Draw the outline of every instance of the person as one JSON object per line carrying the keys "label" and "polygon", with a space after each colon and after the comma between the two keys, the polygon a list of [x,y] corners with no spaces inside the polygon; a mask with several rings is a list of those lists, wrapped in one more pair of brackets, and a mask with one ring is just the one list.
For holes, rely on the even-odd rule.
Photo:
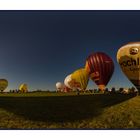
{"label": "person", "polygon": [[77,90],[77,95],[80,95],[80,93],[78,89]]}

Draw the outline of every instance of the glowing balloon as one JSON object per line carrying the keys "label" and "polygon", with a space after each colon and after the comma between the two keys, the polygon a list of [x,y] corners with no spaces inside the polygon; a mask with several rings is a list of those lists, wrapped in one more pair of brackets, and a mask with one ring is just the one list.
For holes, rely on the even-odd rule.
{"label": "glowing balloon", "polygon": [[23,92],[28,92],[28,89],[27,84],[21,84],[19,88],[20,91]]}
{"label": "glowing balloon", "polygon": [[60,83],[62,82],[58,82],[57,81],[56,86],[57,91],[62,91],[64,87],[64,84]]}
{"label": "glowing balloon", "polygon": [[121,68],[123,72],[131,82],[135,85],[139,92],[140,92],[140,42],[132,42],[134,43],[129,43],[123,46],[118,50],[117,55],[117,60],[120,65]]}
{"label": "glowing balloon", "polygon": [[72,80],[70,84],[73,85],[71,86],[77,89],[84,90],[85,90],[87,86],[89,79],[87,71],[83,68],[82,68],[78,70],[77,70],[74,72],[73,72],[71,76]]}
{"label": "glowing balloon", "polygon": [[102,52],[98,52],[94,53],[91,53],[93,54],[89,55],[86,61],[85,69],[86,69],[89,74],[90,78],[96,83],[99,88],[99,89],[103,91],[105,88],[105,87],[108,83],[113,73],[114,69],[114,64],[111,58],[106,54]]}
{"label": "glowing balloon", "polygon": [[6,89],[8,85],[8,81],[5,79],[0,79],[0,91],[2,92]]}

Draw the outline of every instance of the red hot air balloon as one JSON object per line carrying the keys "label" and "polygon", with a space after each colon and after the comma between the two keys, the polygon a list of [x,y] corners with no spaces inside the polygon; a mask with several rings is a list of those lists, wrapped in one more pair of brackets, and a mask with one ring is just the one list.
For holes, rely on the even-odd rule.
{"label": "red hot air balloon", "polygon": [[109,56],[102,52],[98,52],[94,53],[91,53],[93,54],[89,55],[86,61],[86,65],[85,67],[88,72],[91,79],[98,85],[99,89],[103,91],[105,87],[108,83],[113,73],[114,69],[114,64],[112,60]]}

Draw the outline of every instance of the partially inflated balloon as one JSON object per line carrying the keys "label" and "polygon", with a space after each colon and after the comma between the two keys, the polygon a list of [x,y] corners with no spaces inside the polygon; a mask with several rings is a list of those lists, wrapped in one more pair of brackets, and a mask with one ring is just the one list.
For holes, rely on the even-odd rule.
{"label": "partially inflated balloon", "polygon": [[0,79],[0,90],[1,92],[5,90],[6,89],[8,85],[8,81],[5,79]]}
{"label": "partially inflated balloon", "polygon": [[68,88],[73,89],[72,84],[71,86],[72,77],[71,79],[71,74],[69,75],[65,78],[64,83]]}
{"label": "partially inflated balloon", "polygon": [[66,93],[71,91],[70,87],[69,89],[66,85],[64,85],[63,90],[63,92],[67,92]]}
{"label": "partially inflated balloon", "polygon": [[19,88],[20,91],[23,92],[28,92],[28,89],[27,84],[21,84]]}
{"label": "partially inflated balloon", "polygon": [[102,52],[98,52],[94,53],[91,53],[93,54],[89,55],[86,61],[86,65],[85,68],[89,74],[90,78],[97,84],[100,90],[104,90],[105,87],[108,83],[113,73],[114,69],[114,64],[111,58],[106,54]]}
{"label": "partially inflated balloon", "polygon": [[62,91],[64,87],[64,84],[60,83],[62,82],[57,82],[56,84],[56,88],[58,91]]}
{"label": "partially inflated balloon", "polygon": [[118,50],[117,55],[117,60],[120,65],[121,68],[124,73],[128,78],[136,87],[139,91],[140,93],[140,42],[136,42],[132,43],[129,43],[123,46]]}
{"label": "partially inflated balloon", "polygon": [[76,71],[72,73],[71,77],[72,79],[71,84],[72,84],[74,88],[82,90],[85,90],[87,86],[89,78],[88,79],[88,74],[86,70],[83,68],[82,69],[76,70]]}

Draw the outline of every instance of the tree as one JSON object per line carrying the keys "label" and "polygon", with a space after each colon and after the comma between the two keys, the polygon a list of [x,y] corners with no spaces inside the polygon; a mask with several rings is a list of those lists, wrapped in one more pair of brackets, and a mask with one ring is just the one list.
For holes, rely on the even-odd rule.
{"label": "tree", "polygon": [[105,88],[104,93],[109,93],[109,92],[108,88]]}
{"label": "tree", "polygon": [[93,93],[97,93],[97,89],[92,90],[95,92]]}
{"label": "tree", "polygon": [[131,89],[132,94],[133,93],[135,92],[135,88],[133,86]]}
{"label": "tree", "polygon": [[112,93],[116,93],[116,91],[115,87],[112,87],[111,92]]}
{"label": "tree", "polygon": [[120,89],[119,87],[119,92],[122,93],[123,93],[124,89],[122,86]]}
{"label": "tree", "polygon": [[100,91],[102,90],[98,88],[98,93],[102,92]]}
{"label": "tree", "polygon": [[133,87],[129,88],[129,93],[135,93],[135,89],[136,88]]}

